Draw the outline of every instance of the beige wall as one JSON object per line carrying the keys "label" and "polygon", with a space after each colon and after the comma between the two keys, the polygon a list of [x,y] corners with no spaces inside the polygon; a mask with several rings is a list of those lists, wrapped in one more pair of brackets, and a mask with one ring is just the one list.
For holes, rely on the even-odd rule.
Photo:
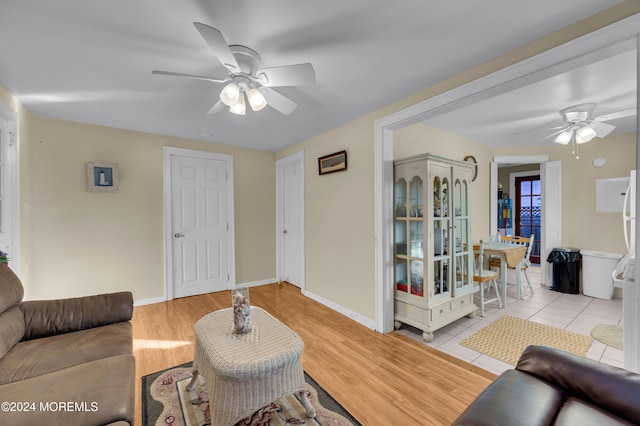
{"label": "beige wall", "polygon": [[[235,176],[236,282],[241,283],[275,278],[275,272],[275,170],[273,153],[173,138],[34,116],[32,123],[33,200],[31,204],[31,220],[33,228],[33,298],[65,297],[131,289],[136,300],[162,297],[164,293],[163,208],[163,147],[168,146],[233,155]],[[117,193],[99,193],[86,191],[85,164],[90,161],[119,163],[120,187]]]}
{"label": "beige wall", "polygon": [[[622,254],[626,253],[620,213],[596,213],[595,208],[595,185],[597,179],[625,177],[635,168],[636,148],[636,133],[630,133],[601,139],[597,138],[588,143],[581,145],[579,149],[580,159],[571,154],[571,147],[558,145],[541,148],[503,148],[495,151],[495,155],[548,155],[550,160],[562,160],[563,175],[562,190],[563,197],[562,214],[562,245],[590,250],[603,251]],[[592,161],[598,157],[605,157],[608,163],[602,168],[593,167]]]}
{"label": "beige wall", "polygon": [[[468,155],[474,156],[479,164],[488,164],[491,160],[492,153],[491,149],[474,141],[419,123],[399,130],[394,133],[394,159],[400,159],[428,152],[434,154],[453,159],[462,160]],[[479,167],[477,177],[471,187],[472,194],[471,198],[472,216],[472,237],[475,242],[489,235],[489,218],[490,214],[489,203],[489,169],[484,167]]]}
{"label": "beige wall", "polygon": [[514,166],[504,167],[499,167],[498,172],[498,184],[502,186],[504,192],[509,195],[510,198],[513,198],[515,194],[510,194],[510,174],[513,173],[535,171],[539,173],[540,169],[540,163],[534,164],[526,164]]}
{"label": "beige wall", "polygon": [[[304,148],[305,156],[306,186],[305,190],[306,216],[306,290],[366,317],[375,318],[374,243],[374,200],[372,188],[373,184],[373,151],[370,142],[373,138],[373,126],[369,120],[357,120],[279,153],[279,159]],[[319,176],[317,158],[343,149],[347,151],[348,170]]]}
{"label": "beige wall", "polygon": [[[306,284],[309,291],[370,319],[375,319],[375,300],[374,199],[373,128],[376,120],[528,58],[622,19],[640,12],[640,2],[627,1],[604,12],[548,35],[513,51],[489,61],[363,117],[277,153],[279,159],[304,148],[306,159],[306,228],[307,236],[306,259]],[[475,155],[478,161],[484,163],[480,168],[474,195],[474,222],[474,237],[488,232],[489,212],[480,208],[488,204],[489,184],[489,162],[491,154],[479,145],[475,147],[461,143],[459,152],[456,147],[448,156]],[[350,168],[344,172],[323,176],[317,176],[317,157],[347,148]],[[448,148],[443,146],[438,153],[446,156]],[[462,152],[463,146],[471,151]],[[488,201],[481,199],[485,193]],[[573,235],[566,243],[574,240]]]}
{"label": "beige wall", "polygon": [[[569,146],[549,146],[537,148],[528,148],[490,149],[473,141],[421,124],[417,124],[394,132],[394,158],[399,159],[428,152],[455,159],[462,159],[467,155],[475,155],[479,165],[478,177],[472,186],[473,224],[473,239],[476,241],[489,235],[489,214],[490,172],[489,165],[494,155],[548,155],[550,160],[561,160],[563,165],[563,206],[562,225],[563,245],[584,249],[624,254],[626,250],[620,213],[598,213],[595,209],[595,188],[597,179],[625,177],[635,168],[636,144],[636,133],[631,133],[594,140],[580,146],[580,159],[576,159]],[[527,170],[539,170],[539,164],[501,168],[499,175],[506,191],[509,192],[509,173]],[[605,157],[608,163],[602,168],[592,166],[592,161],[599,157]]]}

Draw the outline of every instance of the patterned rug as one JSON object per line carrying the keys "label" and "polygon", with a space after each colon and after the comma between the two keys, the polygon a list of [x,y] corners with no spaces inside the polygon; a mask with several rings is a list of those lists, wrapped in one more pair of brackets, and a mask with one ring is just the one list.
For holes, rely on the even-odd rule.
{"label": "patterned rug", "polygon": [[597,340],[607,345],[614,347],[618,349],[623,350],[623,331],[622,326],[618,325],[606,324],[600,324],[595,327],[591,332],[591,336]]}
{"label": "patterned rug", "polygon": [[[209,404],[206,387],[200,375],[194,391],[185,390],[191,378],[191,362],[173,368],[142,377],[142,426],[179,426],[201,426],[210,425]],[[306,417],[304,408],[296,396],[290,395],[260,410],[249,418],[243,420],[236,425],[274,426],[297,425],[324,426],[360,426],[359,422],[354,418],[310,377],[305,372],[305,379],[310,400],[316,411],[316,419],[310,419]]]}
{"label": "patterned rug", "polygon": [[530,345],[542,345],[555,348],[583,356],[585,355],[593,340],[592,336],[587,336],[522,319],[508,316],[503,316],[491,324],[465,339],[459,344],[515,366],[524,349]]}

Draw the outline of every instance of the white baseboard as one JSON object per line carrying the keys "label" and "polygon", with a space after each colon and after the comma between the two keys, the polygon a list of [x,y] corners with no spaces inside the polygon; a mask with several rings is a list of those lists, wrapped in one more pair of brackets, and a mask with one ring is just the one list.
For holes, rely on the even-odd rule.
{"label": "white baseboard", "polygon": [[[134,306],[139,306],[153,304],[167,301],[166,295],[162,297],[150,298],[146,299],[136,300],[134,302]],[[270,284],[277,282],[278,281],[274,278],[270,279],[244,283],[238,284],[234,287],[251,287],[263,285]]]}
{"label": "white baseboard", "polygon": [[264,285],[269,284],[277,283],[277,279],[273,278],[269,279],[244,283],[236,283],[235,287],[252,287]]}
{"label": "white baseboard", "polygon": [[[376,329],[376,324],[374,320],[363,316],[325,298],[308,291],[303,291],[302,294],[307,297],[316,301],[333,310],[350,318],[368,328],[375,331]],[[277,279],[274,278],[270,279],[241,283],[237,283],[235,287],[253,287],[270,284],[277,283]],[[133,301],[135,306],[139,306],[158,303],[166,301],[166,297],[158,297]]]}
{"label": "white baseboard", "polygon": [[140,306],[145,305],[154,304],[166,301],[166,297],[158,297],[154,298],[151,298],[138,300],[134,300],[134,306]]}
{"label": "white baseboard", "polygon": [[375,321],[369,318],[363,316],[331,301],[308,291],[303,291],[304,295],[326,306],[331,309],[348,317],[352,319],[366,327],[375,331],[376,329],[376,325]]}

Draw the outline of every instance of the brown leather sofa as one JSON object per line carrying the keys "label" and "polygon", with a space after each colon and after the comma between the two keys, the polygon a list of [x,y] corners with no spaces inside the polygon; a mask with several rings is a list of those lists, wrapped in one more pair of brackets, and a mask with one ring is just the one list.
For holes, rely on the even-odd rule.
{"label": "brown leather sofa", "polygon": [[640,425],[640,374],[634,373],[552,348],[541,346],[529,346],[522,354],[514,370],[508,370],[502,374],[480,394],[453,424],[458,425],[490,426],[511,425],[581,425]]}
{"label": "brown leather sofa", "polygon": [[24,293],[22,283],[6,264],[0,264],[0,420],[3,425],[133,425],[135,377],[135,366],[132,351],[132,330],[130,321],[133,310],[133,298],[130,292],[48,301],[22,301]]}

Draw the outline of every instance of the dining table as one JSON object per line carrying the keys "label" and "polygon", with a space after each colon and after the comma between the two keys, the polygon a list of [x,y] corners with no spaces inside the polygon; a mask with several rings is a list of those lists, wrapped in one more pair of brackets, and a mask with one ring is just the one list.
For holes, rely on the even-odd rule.
{"label": "dining table", "polygon": [[[503,298],[502,296],[503,307],[506,307],[507,301],[507,268],[514,268],[516,271],[516,285],[521,287],[521,276],[520,265],[524,258],[528,247],[522,245],[497,242],[484,242],[484,254],[486,259],[490,256],[497,256],[501,258],[500,267],[500,283],[502,287]],[[480,244],[474,244],[474,252],[479,252]]]}

